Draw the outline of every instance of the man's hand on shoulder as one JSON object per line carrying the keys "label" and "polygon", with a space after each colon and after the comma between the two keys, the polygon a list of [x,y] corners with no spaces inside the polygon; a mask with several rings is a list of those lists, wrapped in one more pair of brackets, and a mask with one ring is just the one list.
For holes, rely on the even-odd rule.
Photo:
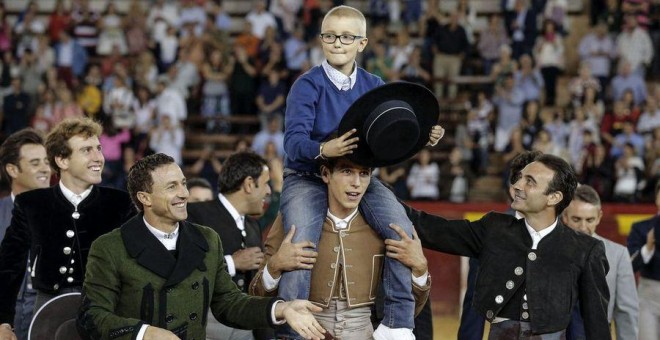
{"label": "man's hand on shoulder", "polygon": [[279,249],[268,261],[268,270],[272,277],[276,279],[280,277],[283,272],[304,269],[312,269],[318,255],[317,251],[311,250],[316,246],[310,241],[305,241],[297,243],[292,243],[292,239],[295,234],[296,226],[292,225],[288,233],[285,237]]}
{"label": "man's hand on shoulder", "polygon": [[5,323],[0,325],[0,340],[17,340],[17,338],[10,324]]}
{"label": "man's hand on shoulder", "polygon": [[323,340],[325,331],[323,328],[314,317],[311,313],[323,311],[321,307],[317,306],[306,300],[293,300],[295,301],[283,302],[278,303],[275,310],[275,317],[278,319],[284,318],[291,328],[306,339]]}
{"label": "man's hand on shoulder", "polygon": [[143,340],[178,340],[181,339],[173,333],[168,330],[152,326],[148,326],[143,337]]}
{"label": "man's hand on shoulder", "polygon": [[260,269],[259,268],[264,259],[264,254],[259,247],[251,247],[249,248],[241,249],[235,252],[232,256],[236,270],[245,271]]}
{"label": "man's hand on shoulder", "polygon": [[416,232],[413,229],[413,238],[410,238],[403,230],[400,226],[391,223],[390,227],[397,232],[401,239],[399,240],[389,239],[385,239],[386,251],[387,256],[398,260],[412,270],[412,274],[416,277],[420,277],[428,272],[428,262],[424,255],[420,240]]}

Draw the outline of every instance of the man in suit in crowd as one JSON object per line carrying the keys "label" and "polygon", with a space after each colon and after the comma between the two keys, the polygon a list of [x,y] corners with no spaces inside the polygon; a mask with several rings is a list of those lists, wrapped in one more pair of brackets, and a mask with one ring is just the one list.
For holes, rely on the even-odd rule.
{"label": "man in suit in crowd", "polygon": [[[575,230],[590,235],[604,243],[607,258],[610,268],[606,278],[610,294],[610,298],[608,306],[608,322],[615,322],[617,339],[637,339],[638,329],[638,313],[639,303],[637,295],[636,284],[629,253],[625,247],[602,237],[596,234],[596,229],[599,224],[603,214],[600,199],[596,191],[588,185],[580,185],[577,189],[574,198],[562,214],[562,220],[565,225]],[[574,313],[569,332],[573,331],[570,339],[584,339],[584,327],[578,310]]]}
{"label": "man in suit in crowd", "polygon": [[210,228],[186,222],[188,192],[184,175],[172,157],[162,154],[153,154],[135,163],[128,174],[128,187],[130,195],[140,213],[119,228],[101,237],[92,244],[83,291],[83,301],[77,322],[80,332],[92,338],[148,339],[204,339],[206,335],[206,324],[209,308],[215,317],[224,323],[239,328],[262,328],[286,322],[306,339],[322,339],[324,331],[310,313],[320,309],[307,301],[297,300],[288,302],[278,299],[252,297],[240,292],[228,273],[221,242],[217,233]]}
{"label": "man in suit in crowd", "polygon": [[603,243],[594,238],[571,230],[557,218],[572,199],[577,185],[575,173],[565,161],[552,155],[541,155],[523,169],[519,178],[513,186],[514,198],[511,207],[524,215],[524,219],[517,219],[513,216],[492,212],[477,221],[451,220],[408,209],[408,214],[417,230],[424,247],[453,254],[479,258],[481,264],[476,281],[473,305],[478,313],[485,316],[491,324],[489,339],[559,339],[564,337],[575,304],[579,300],[586,333],[588,339],[611,339],[607,318],[607,304],[609,293],[605,277],[608,270],[608,266]]}
{"label": "man in suit in crowd", "polygon": [[659,214],[652,218],[642,221],[633,224],[631,231],[628,237],[628,249],[631,255],[633,268],[634,271],[640,271],[641,275],[638,288],[639,302],[639,340],[655,340],[660,339],[660,255],[655,248],[655,234],[659,232],[660,224],[660,182],[655,186],[655,203],[658,209]]}
{"label": "man in suit in crowd", "polygon": [[89,248],[93,240],[115,228],[135,213],[127,192],[97,186],[101,181],[104,159],[98,137],[102,131],[99,124],[87,118],[67,119],[55,126],[47,137],[45,144],[49,164],[61,179],[55,186],[24,192],[15,198],[12,220],[0,245],[0,299],[0,323],[11,323],[14,319],[16,298],[24,276],[29,253],[31,266],[30,273],[33,285],[37,292],[35,311],[53,297],[81,290]]}
{"label": "man in suit in crowd", "polygon": [[[0,241],[4,238],[5,232],[11,221],[15,197],[24,192],[35,189],[49,187],[51,171],[42,138],[34,129],[24,129],[10,135],[0,147],[0,173],[3,179],[10,184],[11,191],[10,195],[0,199]],[[26,339],[32,315],[36,295],[36,291],[31,288],[32,284],[26,271],[24,277],[17,300],[14,324],[16,336],[21,339]]]}
{"label": "man in suit in crowd", "polygon": [[[220,235],[229,273],[235,283],[243,292],[247,292],[247,288],[251,280],[262,261],[264,256],[261,249],[262,239],[260,228],[256,219],[251,216],[264,214],[264,201],[271,192],[268,182],[270,178],[267,163],[262,157],[252,152],[240,152],[232,155],[226,159],[218,177],[218,196],[212,201],[195,203],[188,205],[188,221],[210,227]],[[244,330],[230,328],[215,322],[211,317],[206,335],[219,339],[253,339],[252,332]]]}

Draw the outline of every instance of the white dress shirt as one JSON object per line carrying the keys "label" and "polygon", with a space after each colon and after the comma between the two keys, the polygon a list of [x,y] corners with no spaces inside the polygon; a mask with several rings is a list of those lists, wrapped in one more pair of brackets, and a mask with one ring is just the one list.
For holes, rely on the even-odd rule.
{"label": "white dress shirt", "polygon": [[[220,201],[230,214],[234,220],[238,229],[240,230],[243,237],[246,237],[246,232],[244,223],[245,219],[245,216],[240,214],[235,208],[223,194],[219,193],[218,197]],[[230,276],[234,277],[236,274],[236,269],[235,264],[231,255],[225,255],[225,260],[227,264],[227,268]]]}
{"label": "white dress shirt", "polygon": [[541,240],[543,238],[553,231],[556,227],[557,225],[558,219],[555,219],[555,220],[550,226],[545,228],[540,231],[537,231],[530,226],[526,220],[525,219],[525,224],[528,231],[533,241],[532,249],[537,249],[538,244]]}
{"label": "white dress shirt", "polygon": [[73,204],[77,211],[77,207],[79,203],[83,201],[86,197],[88,197],[91,192],[92,188],[92,185],[88,186],[90,187],[84,191],[80,194],[76,194],[65,186],[60,180],[59,185],[59,186],[63,194],[67,200]]}

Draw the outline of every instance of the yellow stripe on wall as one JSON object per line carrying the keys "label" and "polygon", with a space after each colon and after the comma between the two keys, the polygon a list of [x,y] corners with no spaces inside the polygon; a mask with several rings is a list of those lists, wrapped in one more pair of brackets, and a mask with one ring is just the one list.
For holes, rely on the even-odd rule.
{"label": "yellow stripe on wall", "polygon": [[654,215],[650,214],[616,214],[615,216],[618,226],[618,230],[619,234],[626,236],[628,235],[631,229],[632,224],[639,221],[651,218]]}

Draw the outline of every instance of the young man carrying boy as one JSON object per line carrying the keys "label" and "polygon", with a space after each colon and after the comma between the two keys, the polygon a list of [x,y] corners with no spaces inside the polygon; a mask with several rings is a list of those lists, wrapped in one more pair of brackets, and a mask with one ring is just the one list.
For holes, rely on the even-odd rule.
{"label": "young man carrying boy", "polygon": [[[270,230],[265,245],[265,258],[258,273],[250,283],[249,294],[260,296],[276,296],[282,287],[279,283],[282,273],[300,269],[311,269],[310,301],[324,310],[314,314],[321,325],[334,338],[347,340],[356,339],[371,339],[374,331],[372,324],[372,308],[381,284],[382,266],[385,256],[385,243],[366,222],[358,209],[358,205],[372,179],[371,168],[355,164],[345,157],[328,159],[322,162],[321,174],[328,191],[328,209],[321,236],[316,248],[317,252],[307,249],[314,246],[310,242],[290,243],[296,228],[291,228],[288,234],[284,234],[281,218],[277,218]],[[412,291],[415,297],[417,314],[423,308],[430,290],[430,279],[427,261],[424,257],[419,239],[411,239],[404,236],[406,247],[402,248],[398,258],[412,270],[413,282]],[[344,192],[354,192],[356,200]]]}
{"label": "young man carrying boy", "polygon": [[[281,210],[286,233],[293,224],[297,231],[292,242],[310,241],[317,244],[328,208],[326,188],[318,172],[317,159],[350,155],[357,146],[360,138],[355,136],[365,132],[354,129],[324,143],[337,129],[346,110],[360,97],[367,92],[384,84],[382,80],[358,67],[355,60],[358,52],[362,52],[367,45],[366,30],[366,20],[361,12],[349,6],[338,6],[329,11],[322,22],[320,38],[326,61],[301,76],[294,84],[287,99],[284,148],[286,152],[284,188],[281,197]],[[375,339],[412,339],[414,307],[410,269],[398,261],[387,258],[383,275],[383,286],[385,290],[385,317],[374,334]],[[366,221],[383,238],[401,239],[388,227],[390,223],[402,224],[407,235],[412,236],[412,225],[405,215],[404,210],[391,191],[377,180],[370,182],[360,206]],[[309,297],[310,270],[299,270],[285,273],[279,286],[279,295],[288,300]],[[429,135],[433,146],[442,137],[443,129],[435,125]]]}

